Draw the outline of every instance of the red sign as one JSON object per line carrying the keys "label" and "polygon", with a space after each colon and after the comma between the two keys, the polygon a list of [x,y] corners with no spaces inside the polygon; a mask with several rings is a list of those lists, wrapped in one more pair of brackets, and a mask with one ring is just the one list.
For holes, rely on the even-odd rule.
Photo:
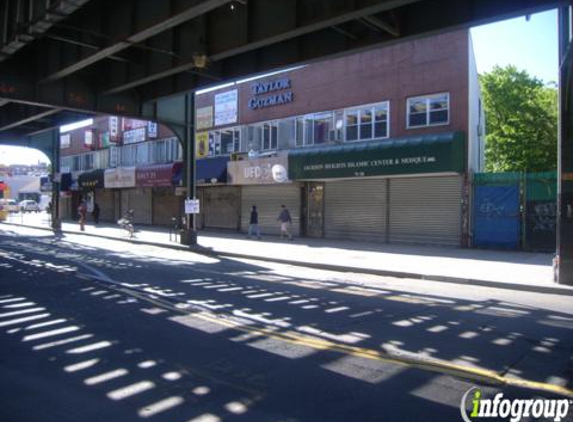
{"label": "red sign", "polygon": [[169,164],[162,164],[136,167],[136,187],[163,187],[172,186],[173,176],[177,169],[177,165],[181,163],[173,163]]}

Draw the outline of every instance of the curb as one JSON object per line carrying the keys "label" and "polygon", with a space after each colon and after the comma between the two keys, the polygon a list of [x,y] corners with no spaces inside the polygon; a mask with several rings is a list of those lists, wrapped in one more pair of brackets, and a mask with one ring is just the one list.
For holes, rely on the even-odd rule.
{"label": "curb", "polygon": [[[355,273],[400,278],[405,278],[484,287],[547,294],[557,294],[569,296],[573,296],[573,289],[555,287],[498,282],[489,280],[476,279],[424,274],[347,266],[320,263],[304,261],[298,261],[269,257],[263,257],[231,252],[218,251],[208,247],[198,246],[190,246],[178,244],[165,244],[142,240],[117,237],[74,231],[69,233],[137,244],[166,248],[183,251],[188,251],[214,257],[227,257],[277,263],[311,268],[330,271]],[[3,222],[4,225],[30,228],[48,231],[56,233],[63,230],[56,231],[52,228]]]}

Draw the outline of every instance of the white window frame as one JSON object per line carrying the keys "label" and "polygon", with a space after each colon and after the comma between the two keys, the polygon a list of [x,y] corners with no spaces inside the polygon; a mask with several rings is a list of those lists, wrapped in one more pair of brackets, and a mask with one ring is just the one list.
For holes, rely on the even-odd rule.
{"label": "white window frame", "polygon": [[[406,124],[406,129],[415,129],[427,127],[440,126],[450,125],[450,93],[448,92],[439,93],[419,96],[413,97],[408,97],[406,103],[407,112],[406,115],[407,119]],[[447,121],[438,123],[430,123],[430,100],[437,98],[442,97],[446,95],[447,107]],[[419,101],[421,100],[425,100],[426,106],[426,124],[420,125],[410,125],[410,105],[411,101]]]}
{"label": "white window frame", "polygon": [[[362,105],[346,109],[344,109],[343,118],[343,135],[342,137],[345,143],[369,141],[379,139],[386,139],[390,138],[390,125],[391,119],[390,100]],[[385,106],[387,111],[387,118],[386,125],[387,127],[386,136],[379,137],[375,136],[375,132],[376,116],[375,109],[381,106]],[[366,109],[370,109],[372,114],[371,131],[372,136],[369,138],[360,138],[361,122],[361,111]],[[351,140],[347,140],[347,114],[358,112],[357,131],[357,139]]]}

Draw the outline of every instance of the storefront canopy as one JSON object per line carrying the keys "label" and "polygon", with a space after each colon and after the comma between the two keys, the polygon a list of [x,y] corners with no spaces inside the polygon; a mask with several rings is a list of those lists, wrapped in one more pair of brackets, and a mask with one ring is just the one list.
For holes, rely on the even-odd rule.
{"label": "storefront canopy", "polygon": [[199,159],[196,161],[197,165],[196,176],[197,183],[209,183],[214,181],[217,183],[226,183],[227,179],[227,164],[229,161],[229,157],[223,156],[224,157],[219,157]]}
{"label": "storefront canopy", "polygon": [[136,187],[169,187],[179,183],[181,178],[182,162],[173,162],[175,163],[149,165],[136,167]]}
{"label": "storefront canopy", "polygon": [[289,180],[311,180],[337,178],[346,178],[393,175],[452,172],[461,173],[465,170],[464,137],[463,132],[450,132],[439,134],[362,142],[297,149],[289,151]]}
{"label": "storefront canopy", "polygon": [[80,174],[78,178],[78,182],[81,189],[100,189],[104,187],[104,170],[99,169],[88,172]]}

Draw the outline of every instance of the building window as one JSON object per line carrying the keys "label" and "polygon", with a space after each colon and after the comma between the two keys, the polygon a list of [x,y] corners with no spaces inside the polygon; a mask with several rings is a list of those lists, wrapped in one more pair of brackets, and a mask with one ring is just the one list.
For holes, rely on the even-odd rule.
{"label": "building window", "polygon": [[408,98],[407,105],[407,128],[413,128],[437,125],[444,125],[449,123],[449,93],[444,93],[421,97]]}
{"label": "building window", "polygon": [[388,124],[389,106],[388,102],[347,110],[345,112],[345,141],[369,140],[379,138],[385,138],[389,136]]}
{"label": "building window", "polygon": [[240,130],[239,126],[234,128],[225,129],[214,131],[209,131],[209,156],[213,156],[228,155],[240,151]]}

